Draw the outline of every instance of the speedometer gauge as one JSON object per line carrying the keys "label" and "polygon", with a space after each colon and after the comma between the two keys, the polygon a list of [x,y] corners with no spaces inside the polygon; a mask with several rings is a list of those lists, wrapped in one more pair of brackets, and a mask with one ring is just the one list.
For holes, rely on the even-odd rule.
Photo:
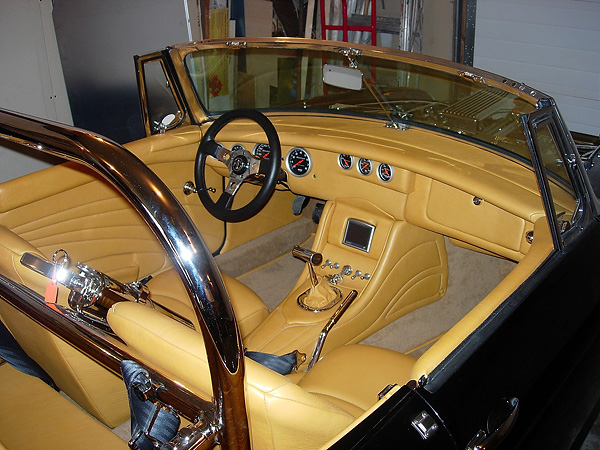
{"label": "speedometer gauge", "polygon": [[311,167],[311,161],[309,153],[304,149],[299,147],[291,148],[286,157],[286,165],[289,172],[296,176],[301,177],[306,175],[310,171]]}

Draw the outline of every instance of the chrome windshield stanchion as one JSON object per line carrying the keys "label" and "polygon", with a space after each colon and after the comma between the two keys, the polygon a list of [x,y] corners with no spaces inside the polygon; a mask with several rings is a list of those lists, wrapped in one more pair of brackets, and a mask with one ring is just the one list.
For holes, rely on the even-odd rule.
{"label": "chrome windshield stanchion", "polygon": [[84,164],[98,173],[112,184],[126,198],[142,217],[156,236],[173,263],[183,282],[199,321],[211,372],[213,392],[213,402],[221,447],[229,449],[250,449],[250,442],[244,395],[244,363],[240,333],[219,272],[195,225],[172,193],[158,177],[139,159],[120,145],[88,132],[47,121],[27,117],[7,111],[0,111],[0,138],[35,150],[41,151]]}

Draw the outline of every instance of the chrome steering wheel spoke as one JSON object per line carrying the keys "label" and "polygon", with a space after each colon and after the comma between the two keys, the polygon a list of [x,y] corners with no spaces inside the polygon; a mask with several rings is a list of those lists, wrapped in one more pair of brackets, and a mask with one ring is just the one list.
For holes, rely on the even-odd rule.
{"label": "chrome steering wheel spoke", "polygon": [[203,143],[203,147],[202,151],[206,154],[226,164],[227,164],[230,159],[231,151],[218,142],[212,139],[208,139]]}

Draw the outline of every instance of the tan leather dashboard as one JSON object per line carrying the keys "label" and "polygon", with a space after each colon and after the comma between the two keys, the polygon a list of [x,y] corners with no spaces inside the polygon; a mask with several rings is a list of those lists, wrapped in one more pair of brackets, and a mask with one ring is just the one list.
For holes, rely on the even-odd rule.
{"label": "tan leather dashboard", "polygon": [[[529,167],[503,156],[443,134],[414,128],[403,130],[385,128],[380,121],[361,119],[340,120],[330,116],[321,117],[272,115],[271,119],[277,129],[282,145],[282,166],[288,174],[287,183],[294,193],[327,200],[356,197],[368,200],[394,217],[450,237],[458,242],[517,261],[527,253],[530,244],[526,238],[536,219],[545,214],[539,195],[535,174]],[[250,150],[256,142],[266,142],[253,124],[239,120],[222,131],[219,137],[226,146],[240,143]],[[293,176],[285,157],[296,147],[301,147],[310,158],[310,170],[301,176]],[[376,171],[382,163],[389,167],[393,176],[390,181],[383,181]],[[366,175],[358,170],[361,158],[369,159],[372,171]],[[352,166],[347,170],[342,169],[339,159],[341,154],[352,157]]]}

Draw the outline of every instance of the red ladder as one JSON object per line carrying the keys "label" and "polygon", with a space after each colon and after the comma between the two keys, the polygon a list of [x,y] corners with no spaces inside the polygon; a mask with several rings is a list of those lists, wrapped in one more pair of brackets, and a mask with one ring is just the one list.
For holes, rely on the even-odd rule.
{"label": "red ladder", "polygon": [[342,25],[334,25],[326,24],[325,5],[325,0],[320,0],[322,40],[326,40],[326,32],[329,30],[339,30],[343,31],[343,41],[348,43],[348,31],[366,31],[371,33],[372,39],[372,45],[376,46],[377,39],[376,22],[376,0],[370,0],[371,8],[371,26],[364,26],[348,25],[347,6],[347,0],[342,0]]}

